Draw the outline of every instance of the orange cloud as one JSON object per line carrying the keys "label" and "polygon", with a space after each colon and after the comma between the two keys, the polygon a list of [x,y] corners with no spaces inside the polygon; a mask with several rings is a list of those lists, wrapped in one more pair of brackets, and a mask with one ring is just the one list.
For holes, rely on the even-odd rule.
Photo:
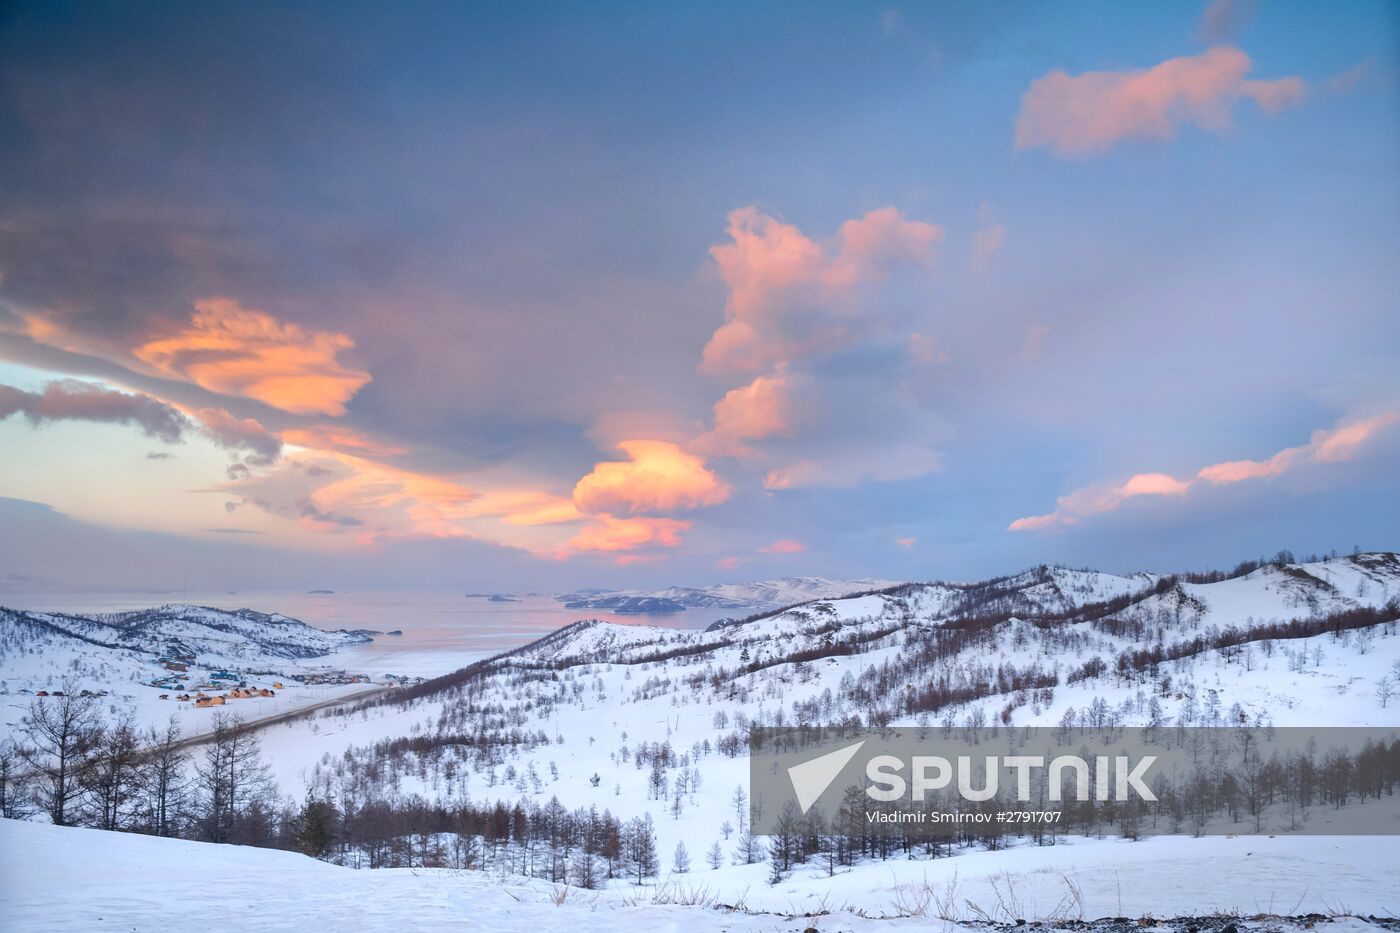
{"label": "orange cloud", "polygon": [[726,322],[713,334],[703,351],[701,369],[707,372],[751,371],[849,342],[848,324],[827,315],[823,318],[820,308],[845,301],[857,285],[882,278],[893,264],[927,262],[944,231],[936,225],[908,220],[894,207],[880,208],[843,224],[833,245],[827,249],[795,228],[749,206],[732,212],[727,220],[730,243],[716,245],[709,250],[729,293],[725,307]]}
{"label": "orange cloud", "polygon": [[1063,158],[1101,155],[1119,141],[1136,138],[1164,141],[1172,139],[1182,125],[1190,124],[1216,133],[1230,129],[1235,102],[1251,98],[1265,113],[1275,113],[1302,100],[1305,88],[1301,78],[1291,77],[1265,81],[1244,78],[1253,65],[1248,55],[1236,48],[1219,45],[1198,56],[1173,58],[1146,70],[1088,72],[1074,77],[1057,70],[1034,81],[1025,93],[1016,122],[1015,143],[1017,149],[1047,148]]}
{"label": "orange cloud", "polygon": [[1059,498],[1054,512],[1020,518],[1009,524],[1010,531],[1030,531],[1061,525],[1076,525],[1082,518],[1114,510],[1127,500],[1139,496],[1182,496],[1199,482],[1219,486],[1279,476],[1301,465],[1335,463],[1353,459],[1376,434],[1400,420],[1400,411],[1387,411],[1367,418],[1347,420],[1333,428],[1314,431],[1308,444],[1283,449],[1264,460],[1239,460],[1217,463],[1201,468],[1192,480],[1183,481],[1162,473],[1137,474],[1121,485],[1086,487]]}
{"label": "orange cloud", "polygon": [[630,518],[619,518],[608,515],[598,515],[593,523],[585,527],[567,543],[571,551],[598,551],[605,552],[628,551],[648,546],[675,547],[681,543],[680,534],[691,527],[689,522],[671,519],[634,517]]}
{"label": "orange cloud", "polygon": [[592,471],[580,479],[573,490],[573,502],[583,513],[643,513],[668,512],[714,505],[726,500],[731,492],[729,485],[706,468],[704,460],[671,442],[654,440],[626,440],[616,446],[630,458],[626,461],[606,461],[597,463]]}
{"label": "orange cloud", "polygon": [[[603,503],[638,511],[660,507],[689,508],[717,500],[729,490],[703,468],[703,462],[670,443],[634,440],[621,446],[633,459],[627,463],[601,464],[578,497],[595,507],[589,514],[581,511],[574,498],[527,486],[495,487],[483,479],[421,473],[332,447],[292,447],[275,467],[245,475],[213,490],[238,497],[229,507],[253,506],[326,534],[349,537],[368,547],[393,538],[469,538],[522,549],[536,556],[561,560],[582,552],[624,553],[679,546],[690,522],[670,518],[613,514],[595,508]],[[606,467],[634,468],[621,479]],[[299,440],[324,440],[319,434]]]}
{"label": "orange cloud", "polygon": [[806,549],[806,545],[799,541],[792,539],[780,539],[768,545],[759,548],[760,553],[769,554],[791,554],[804,552]]}
{"label": "orange cloud", "polygon": [[345,334],[307,330],[259,311],[244,308],[232,299],[210,298],[195,302],[196,311],[188,327],[176,335],[152,340],[133,349],[133,355],[159,375],[186,380],[219,394],[253,398],[284,411],[300,414],[342,415],[346,402],[372,378],[368,373],[347,367],[338,360],[339,354],[353,348],[355,342]]}

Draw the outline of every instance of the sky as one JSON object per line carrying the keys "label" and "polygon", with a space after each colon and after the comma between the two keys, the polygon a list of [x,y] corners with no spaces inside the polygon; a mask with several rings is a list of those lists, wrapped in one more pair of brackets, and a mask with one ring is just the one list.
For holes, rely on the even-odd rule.
{"label": "sky", "polygon": [[1287,548],[1301,553],[1400,547],[1400,11],[1390,2],[1321,5],[1215,0],[1208,3],[677,4],[5,3],[0,22],[0,589],[92,587],[375,587],[563,590],[581,586],[644,587],[801,575],[967,580],[1052,562],[1122,571],[1218,568]]}

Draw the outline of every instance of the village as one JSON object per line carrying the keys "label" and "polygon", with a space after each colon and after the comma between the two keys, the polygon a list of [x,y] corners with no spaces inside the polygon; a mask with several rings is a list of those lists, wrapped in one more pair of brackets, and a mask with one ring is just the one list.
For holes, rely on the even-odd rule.
{"label": "village", "polygon": [[[337,670],[312,671],[300,674],[295,677],[274,672],[254,671],[243,672],[224,669],[207,670],[202,676],[189,670],[194,658],[160,657],[159,661],[168,673],[143,682],[145,686],[165,691],[158,695],[158,700],[189,703],[196,708],[220,707],[237,700],[261,698],[275,698],[284,688],[284,681],[303,687],[323,687],[368,684],[396,687],[422,683],[425,678],[391,674],[383,674],[376,680],[367,674]],[[20,693],[42,698],[66,696],[63,689],[39,690],[20,689]],[[77,695],[99,697],[109,695],[105,690],[94,691],[83,689]],[[251,678],[263,683],[249,682]]]}

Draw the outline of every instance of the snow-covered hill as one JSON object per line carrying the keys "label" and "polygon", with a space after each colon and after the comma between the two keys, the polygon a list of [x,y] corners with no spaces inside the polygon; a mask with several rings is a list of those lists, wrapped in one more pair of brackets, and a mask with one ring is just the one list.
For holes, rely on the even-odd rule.
{"label": "snow-covered hill", "polygon": [[747,610],[780,607],[817,599],[832,599],[855,593],[888,588],[899,584],[895,581],[871,579],[835,580],[810,576],[798,576],[748,583],[729,583],[700,587],[673,587],[652,591],[626,590],[621,591],[587,590],[556,597],[570,609],[594,609],[637,614],[671,612],[694,608],[709,608]]}
{"label": "snow-covered hill", "polygon": [[259,718],[365,689],[365,685],[305,687],[300,681],[317,672],[315,663],[343,647],[371,641],[368,632],[322,631],[290,617],[245,609],[227,611],[205,607],[171,604],[154,609],[103,615],[27,612],[0,608],[0,740],[11,734],[37,694],[67,688],[106,695],[112,712],[131,712],[139,725],[162,723],[173,713],[192,720],[188,731],[201,731],[208,715],[170,697],[206,689],[212,695],[242,681],[274,694],[241,699],[239,709],[245,718]]}
{"label": "snow-covered hill", "polygon": [[1396,598],[1400,596],[1400,558],[1380,552],[1305,564],[1268,565],[1237,576],[1121,575],[1048,567],[980,583],[910,584],[851,598],[815,601],[703,632],[597,622],[578,622],[515,651],[350,711],[325,715],[314,728],[273,726],[263,734],[275,771],[288,793],[314,786],[361,806],[388,783],[396,800],[548,802],[629,817],[653,815],[663,857],[682,842],[695,857],[719,842],[729,862],[741,811],[731,799],[735,788],[748,782],[746,732],[754,724],[914,725],[937,722],[1056,726],[1094,716],[1122,725],[1166,723],[1400,726],[1400,702],[1383,700],[1378,689],[1400,666]]}
{"label": "snow-covered hill", "polygon": [[222,663],[272,664],[282,660],[321,657],[347,645],[371,641],[370,634],[362,632],[327,632],[280,614],[270,614],[247,609],[230,611],[190,605],[170,604],[153,609],[91,616],[60,613],[22,612],[0,608],[0,626],[43,630],[79,642],[183,660]]}

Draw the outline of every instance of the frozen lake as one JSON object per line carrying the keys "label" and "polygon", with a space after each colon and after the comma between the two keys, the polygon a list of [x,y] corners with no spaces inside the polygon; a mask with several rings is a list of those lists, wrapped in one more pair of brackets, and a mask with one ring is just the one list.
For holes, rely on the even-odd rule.
{"label": "frozen lake", "polygon": [[695,609],[668,615],[620,615],[592,610],[570,610],[550,595],[512,596],[513,602],[495,602],[481,596],[465,596],[462,592],[368,591],[317,593],[284,591],[194,592],[129,592],[0,592],[0,605],[18,609],[57,611],[85,614],[143,609],[167,603],[186,603],[231,610],[242,608],[281,613],[324,629],[402,630],[403,636],[377,636],[373,643],[347,649],[325,659],[339,667],[429,676],[453,670],[471,661],[515,648],[579,619],[594,618],[624,624],[700,629],[719,619],[746,611]]}

